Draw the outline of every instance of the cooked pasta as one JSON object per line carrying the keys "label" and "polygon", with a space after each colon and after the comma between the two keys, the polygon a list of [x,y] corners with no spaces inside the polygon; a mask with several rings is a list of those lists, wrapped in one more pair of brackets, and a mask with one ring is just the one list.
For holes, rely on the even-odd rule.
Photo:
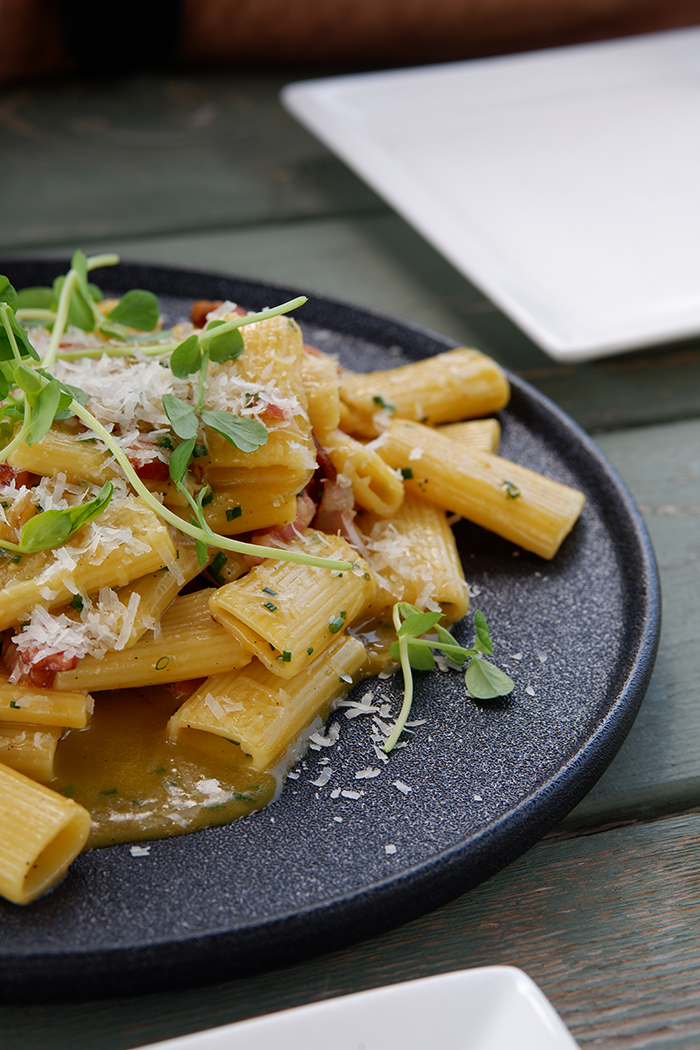
{"label": "cooked pasta", "polygon": [[[393,663],[383,639],[394,608],[453,624],[467,613],[470,597],[447,512],[456,512],[549,559],[584,505],[582,494],[496,456],[501,425],[489,415],[507,404],[508,380],[497,364],[476,350],[456,349],[426,361],[363,375],[341,369],[334,358],[304,345],[300,326],[277,306],[254,316],[232,303],[195,303],[192,322],[162,332],[155,297],[140,291],[102,303],[86,275],[95,262],[77,253],[52,308],[50,326],[30,328],[33,348],[17,320],[45,322],[48,290],[34,311],[29,289],[18,312],[7,282],[0,306],[0,333],[20,361],[0,419],[0,630],[5,632],[0,687],[0,894],[21,905],[57,883],[81,848],[183,832],[234,818],[267,804],[333,706],[359,678]],[[438,627],[451,659],[463,651]],[[394,725],[391,744],[401,731],[405,712]],[[83,329],[65,327],[78,316]]]}

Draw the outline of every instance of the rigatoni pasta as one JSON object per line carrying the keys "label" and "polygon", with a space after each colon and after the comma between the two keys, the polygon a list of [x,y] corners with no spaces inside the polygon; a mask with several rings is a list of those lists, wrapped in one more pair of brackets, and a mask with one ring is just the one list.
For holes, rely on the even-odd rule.
{"label": "rigatoni pasta", "polygon": [[[476,350],[454,349],[429,360],[362,375],[341,368],[334,358],[304,345],[301,329],[279,307],[251,316],[234,303],[194,304],[192,322],[161,332],[155,299],[140,291],[141,313],[98,303],[84,280],[91,262],[78,254],[57,301],[53,325],[31,329],[43,366],[33,374],[34,351],[12,327],[25,372],[13,397],[29,406],[5,419],[0,468],[0,629],[5,632],[0,690],[0,894],[25,904],[56,882],[81,848],[187,831],[231,819],[266,805],[339,698],[363,675],[393,665],[387,647],[377,642],[398,603],[455,624],[469,609],[469,592],[447,512],[462,515],[549,559],[582,510],[583,495],[495,455],[501,433],[498,419],[481,419],[507,404],[508,379],[498,365]],[[93,331],[64,331],[71,296],[77,288],[95,316]],[[31,417],[43,397],[46,427]]]}
{"label": "rigatoni pasta", "polygon": [[0,765],[0,894],[17,904],[27,904],[39,897],[64,876],[69,866],[86,843],[90,828],[90,814],[85,808],[6,766]]}

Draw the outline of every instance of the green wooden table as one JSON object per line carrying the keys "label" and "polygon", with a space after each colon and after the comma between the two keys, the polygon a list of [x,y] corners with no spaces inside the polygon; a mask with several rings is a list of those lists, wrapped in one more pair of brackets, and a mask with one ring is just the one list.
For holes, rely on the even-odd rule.
{"label": "green wooden table", "polygon": [[20,88],[0,96],[0,252],[66,254],[75,248],[118,250],[124,258],[272,278],[401,315],[485,350],[550,396],[592,433],[626,480],[643,510],[656,548],[664,593],[664,627],[657,667],[639,717],[622,750],[598,785],[553,834],[488,883],[413,923],[355,947],[279,971],[193,991],[96,1002],[0,1007],[0,1047],[13,1050],[118,1050],[349,992],[465,967],[509,963],[525,968],[549,997],[582,1047],[667,1049],[700,1046],[700,600],[700,340],[583,366],[556,366],[471,285],[280,108],[276,95],[286,76],[203,75]]}

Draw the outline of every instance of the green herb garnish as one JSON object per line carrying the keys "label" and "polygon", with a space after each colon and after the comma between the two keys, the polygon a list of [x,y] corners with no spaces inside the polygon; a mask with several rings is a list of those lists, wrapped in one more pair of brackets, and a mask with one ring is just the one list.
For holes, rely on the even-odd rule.
{"label": "green herb garnish", "polygon": [[[394,604],[392,614],[398,640],[390,645],[389,654],[400,662],[404,677],[404,699],[399,716],[384,746],[385,752],[390,752],[398,741],[410,711],[413,695],[413,681],[412,670],[432,670],[435,665],[432,649],[441,650],[450,661],[461,666],[467,664],[465,683],[470,694],[477,699],[491,699],[510,694],[515,684],[509,676],[494,665],[481,658],[481,654],[492,654],[493,646],[483,613],[476,611],[474,618],[476,638],[473,648],[467,649],[458,645],[454,638],[439,622],[443,614],[438,612],[422,612],[405,601]],[[437,633],[437,638],[421,636]]]}

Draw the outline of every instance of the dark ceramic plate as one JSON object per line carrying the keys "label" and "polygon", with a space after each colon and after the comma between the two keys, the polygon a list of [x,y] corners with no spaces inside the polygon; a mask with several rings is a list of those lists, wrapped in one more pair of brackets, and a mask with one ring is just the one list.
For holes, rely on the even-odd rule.
{"label": "dark ceramic plate", "polygon": [[[310,754],[275,805],[231,825],[154,843],[148,857],[132,857],[127,845],[82,854],[58,889],[26,909],[0,901],[0,1001],[125,994],[221,980],[337,948],[406,921],[470,889],[521,854],[576,805],[610,763],[631,726],[652,672],[660,625],[660,594],[654,557],[641,517],[620,479],[588,437],[555,406],[514,376],[512,402],[500,416],[503,427],[502,454],[583,490],[588,498],[582,517],[553,562],[545,562],[467,522],[455,529],[465,569],[492,630],[496,661],[511,672],[517,688],[507,701],[476,704],[465,697],[460,673],[420,675],[412,718],[426,720],[375,779],[355,780],[356,771],[379,764],[371,748],[368,715],[349,721],[339,712],[340,739],[332,750]],[[454,346],[450,340],[397,320],[316,296],[297,313],[307,340],[360,371],[421,359]],[[94,276],[110,293],[143,286],[159,294],[169,323],[187,316],[193,298],[230,299],[255,309],[298,295],[295,290],[221,276],[125,264]],[[18,287],[47,283],[66,268],[64,263],[5,260],[0,267]],[[333,775],[327,787],[314,786],[323,756],[330,758]],[[399,691],[391,679],[372,685],[396,703]],[[359,797],[330,797],[334,787],[363,792]]]}

